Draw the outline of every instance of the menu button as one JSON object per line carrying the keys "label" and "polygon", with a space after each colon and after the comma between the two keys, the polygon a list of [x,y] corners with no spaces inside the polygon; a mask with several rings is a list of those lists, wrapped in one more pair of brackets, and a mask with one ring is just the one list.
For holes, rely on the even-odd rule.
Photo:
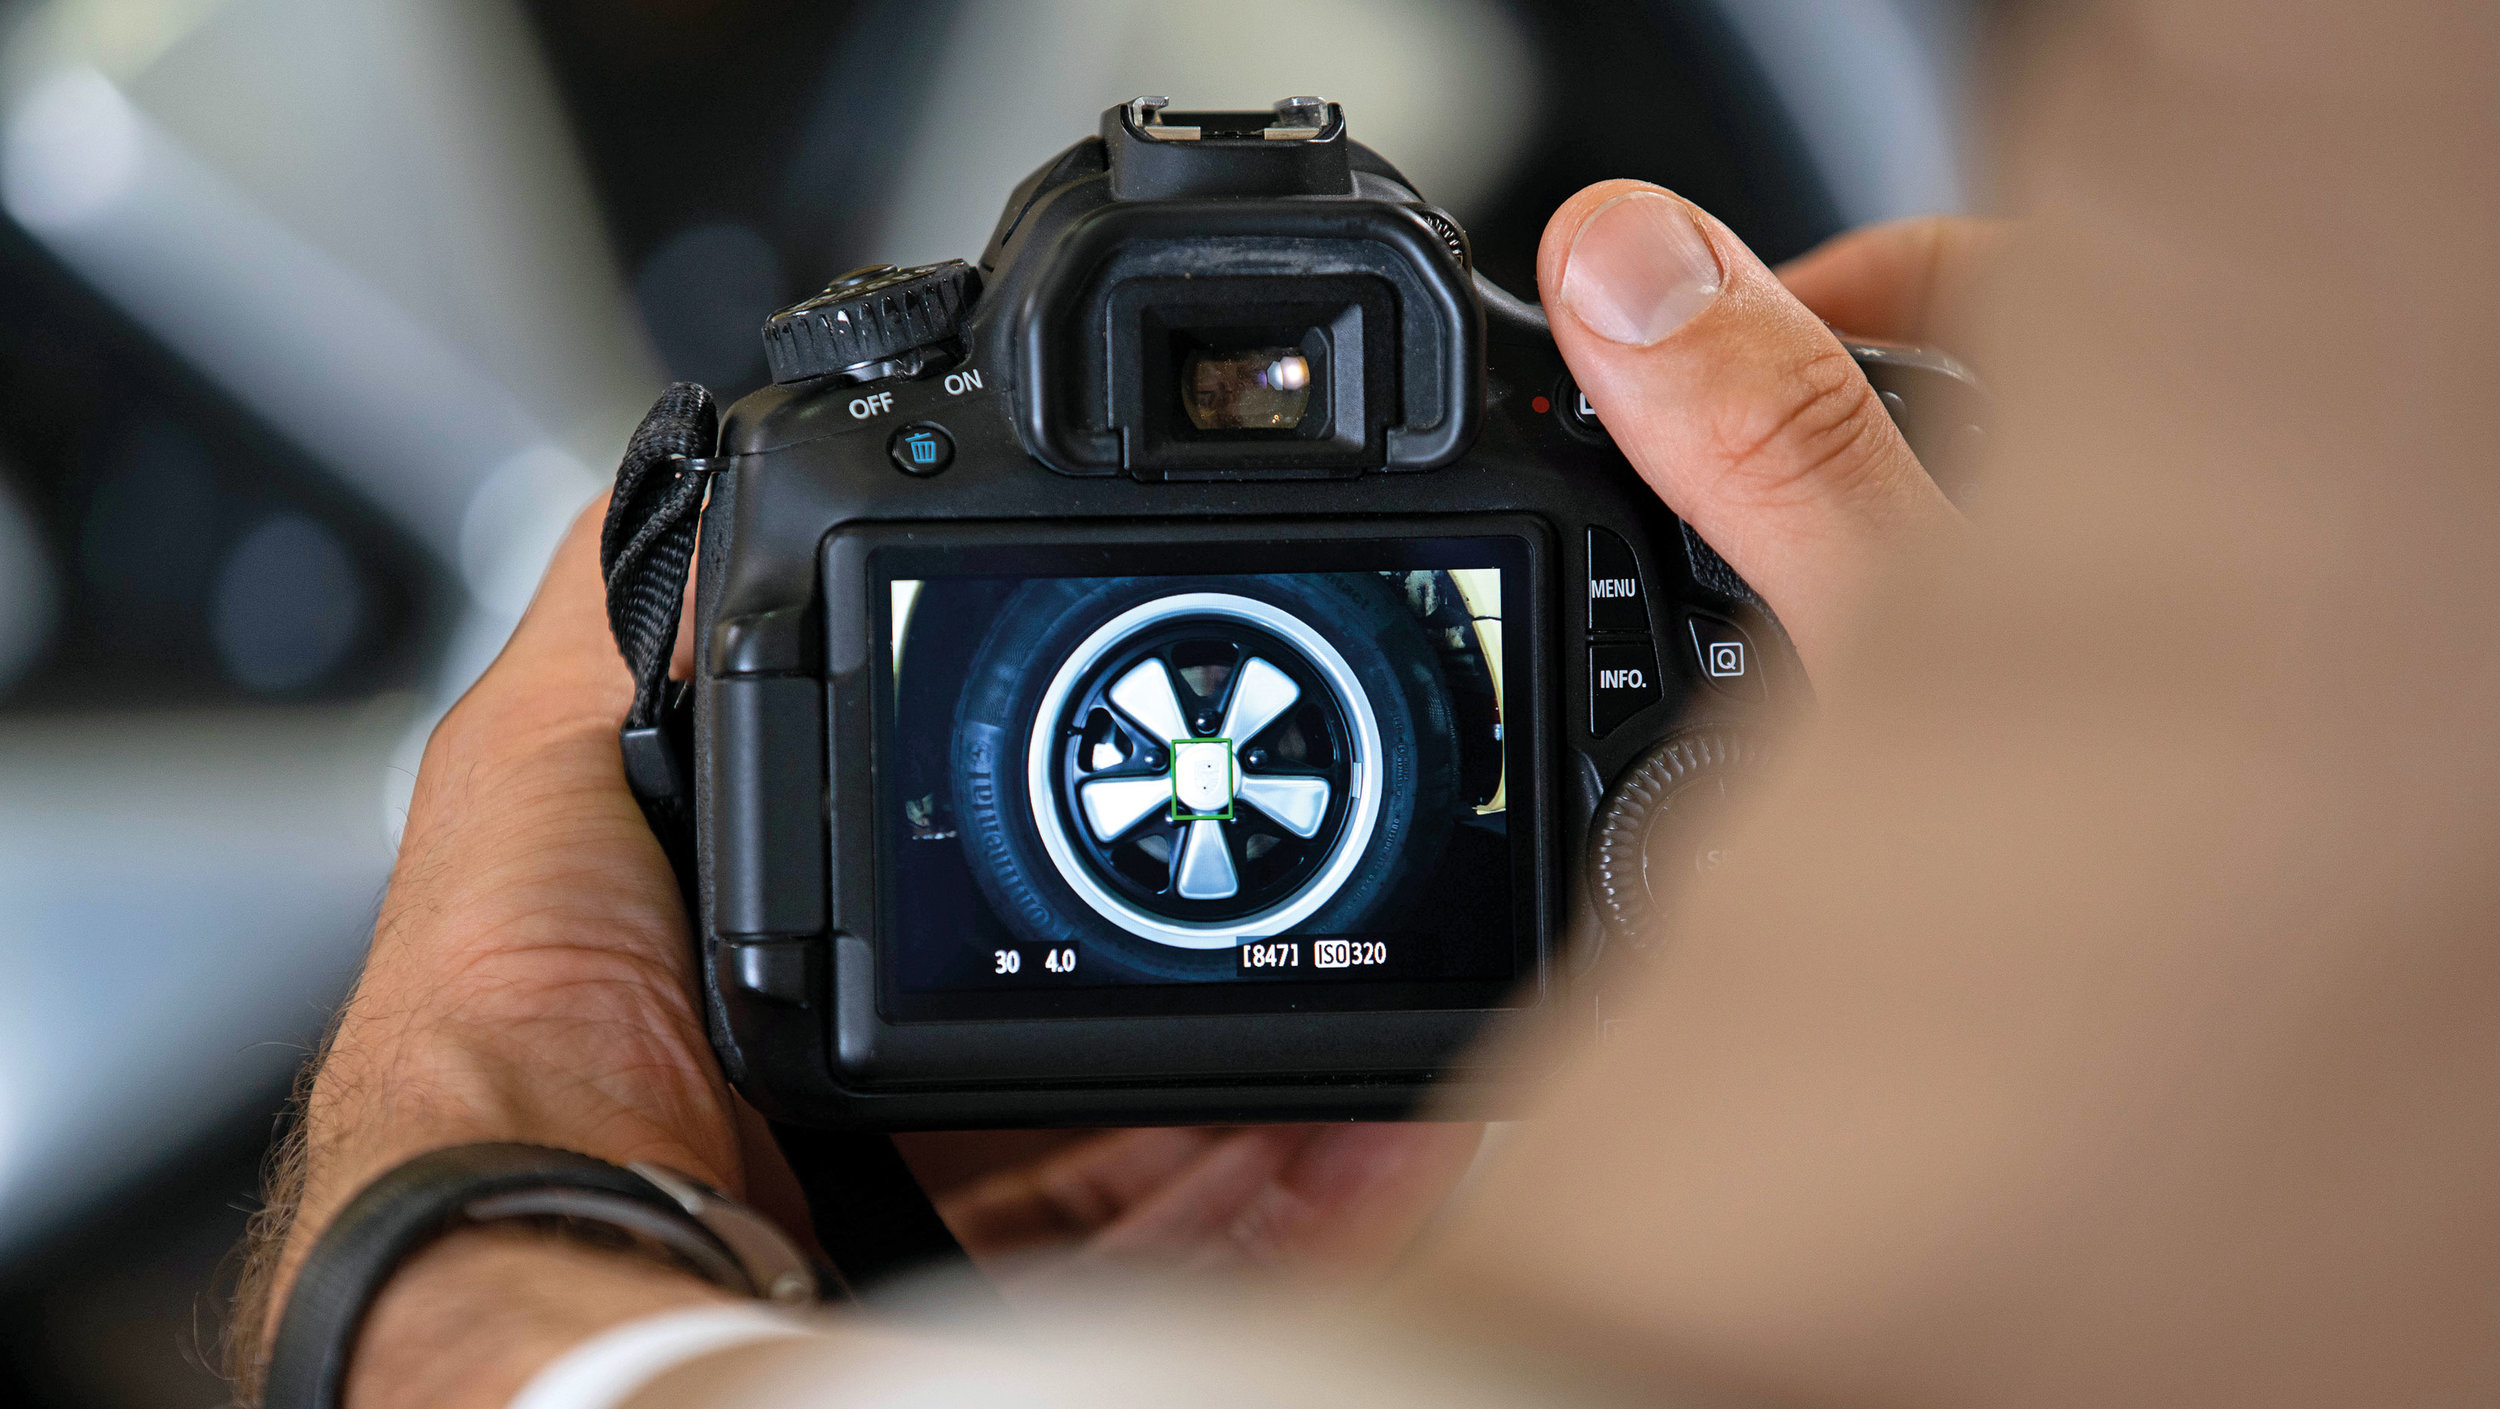
{"label": "menu button", "polygon": [[1587,580],[1588,628],[1593,632],[1647,633],[1650,627],[1636,557],[1622,538],[1609,530],[1591,527],[1587,536]]}

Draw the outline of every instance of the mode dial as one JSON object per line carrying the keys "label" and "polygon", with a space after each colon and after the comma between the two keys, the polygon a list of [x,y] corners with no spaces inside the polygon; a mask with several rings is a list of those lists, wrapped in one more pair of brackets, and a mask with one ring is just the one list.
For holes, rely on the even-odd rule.
{"label": "mode dial", "polygon": [[787,383],[845,371],[875,373],[876,364],[905,361],[959,337],[964,319],[981,286],[978,271],[959,259],[906,269],[888,265],[867,266],[837,278],[822,293],[772,315],[762,329],[767,359],[775,383]]}
{"label": "mode dial", "polygon": [[1654,934],[1652,922],[1681,884],[1725,863],[1723,832],[1729,800],[1760,767],[1764,751],[1755,734],[1726,725],[1706,725],[1677,733],[1653,748],[1626,771],[1600,808],[1594,830],[1590,886],[1609,941],[1643,948]]}

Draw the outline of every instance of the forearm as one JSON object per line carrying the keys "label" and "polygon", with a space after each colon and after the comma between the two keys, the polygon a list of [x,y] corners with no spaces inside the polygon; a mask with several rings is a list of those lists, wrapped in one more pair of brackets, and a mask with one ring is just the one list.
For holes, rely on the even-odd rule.
{"label": "forearm", "polygon": [[549,1234],[520,1229],[477,1229],[456,1234],[414,1256],[383,1288],[357,1341],[347,1384],[348,1409],[498,1409],[555,1357],[602,1330],[655,1312],[730,1301],[728,1295],[692,1276],[631,1255],[604,1252]]}

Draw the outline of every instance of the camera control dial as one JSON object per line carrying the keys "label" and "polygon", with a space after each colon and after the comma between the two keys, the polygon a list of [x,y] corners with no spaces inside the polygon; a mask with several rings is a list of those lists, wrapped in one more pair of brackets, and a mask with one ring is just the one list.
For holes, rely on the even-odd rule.
{"label": "camera control dial", "polygon": [[762,328],[767,358],[775,383],[789,383],[846,371],[858,380],[916,372],[930,354],[958,337],[981,284],[978,271],[959,259],[902,269],[891,265],[869,265],[838,277],[821,293],[772,315]]}
{"label": "camera control dial", "polygon": [[1729,861],[1722,836],[1729,799],[1761,764],[1764,750],[1753,732],[1724,725],[1706,725],[1679,732],[1658,744],[1628,770],[1601,806],[1593,835],[1589,886],[1610,941],[1644,949],[1652,938],[1652,920],[1672,897],[1676,886]]}

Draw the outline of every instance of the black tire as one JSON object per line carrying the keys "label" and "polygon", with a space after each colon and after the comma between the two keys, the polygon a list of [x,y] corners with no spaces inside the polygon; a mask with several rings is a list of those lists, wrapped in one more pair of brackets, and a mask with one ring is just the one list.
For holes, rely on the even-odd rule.
{"label": "black tire", "polygon": [[1439,860],[1461,799],[1453,707],[1438,655],[1392,580],[1368,573],[1036,580],[1010,595],[974,655],[956,715],[951,780],[967,866],[998,919],[1025,943],[1075,942],[1087,948],[1089,961],[1109,960],[1139,978],[1187,980],[1225,977],[1237,972],[1232,948],[1183,948],[1124,929],[1072,888],[1037,831],[1027,769],[1037,714],[1055,676],[1096,630],[1132,609],[1182,593],[1221,593],[1270,604],[1313,630],[1336,650],[1366,696],[1380,743],[1379,811],[1359,845],[1360,861],[1292,932],[1316,935],[1360,934],[1389,928]]}

